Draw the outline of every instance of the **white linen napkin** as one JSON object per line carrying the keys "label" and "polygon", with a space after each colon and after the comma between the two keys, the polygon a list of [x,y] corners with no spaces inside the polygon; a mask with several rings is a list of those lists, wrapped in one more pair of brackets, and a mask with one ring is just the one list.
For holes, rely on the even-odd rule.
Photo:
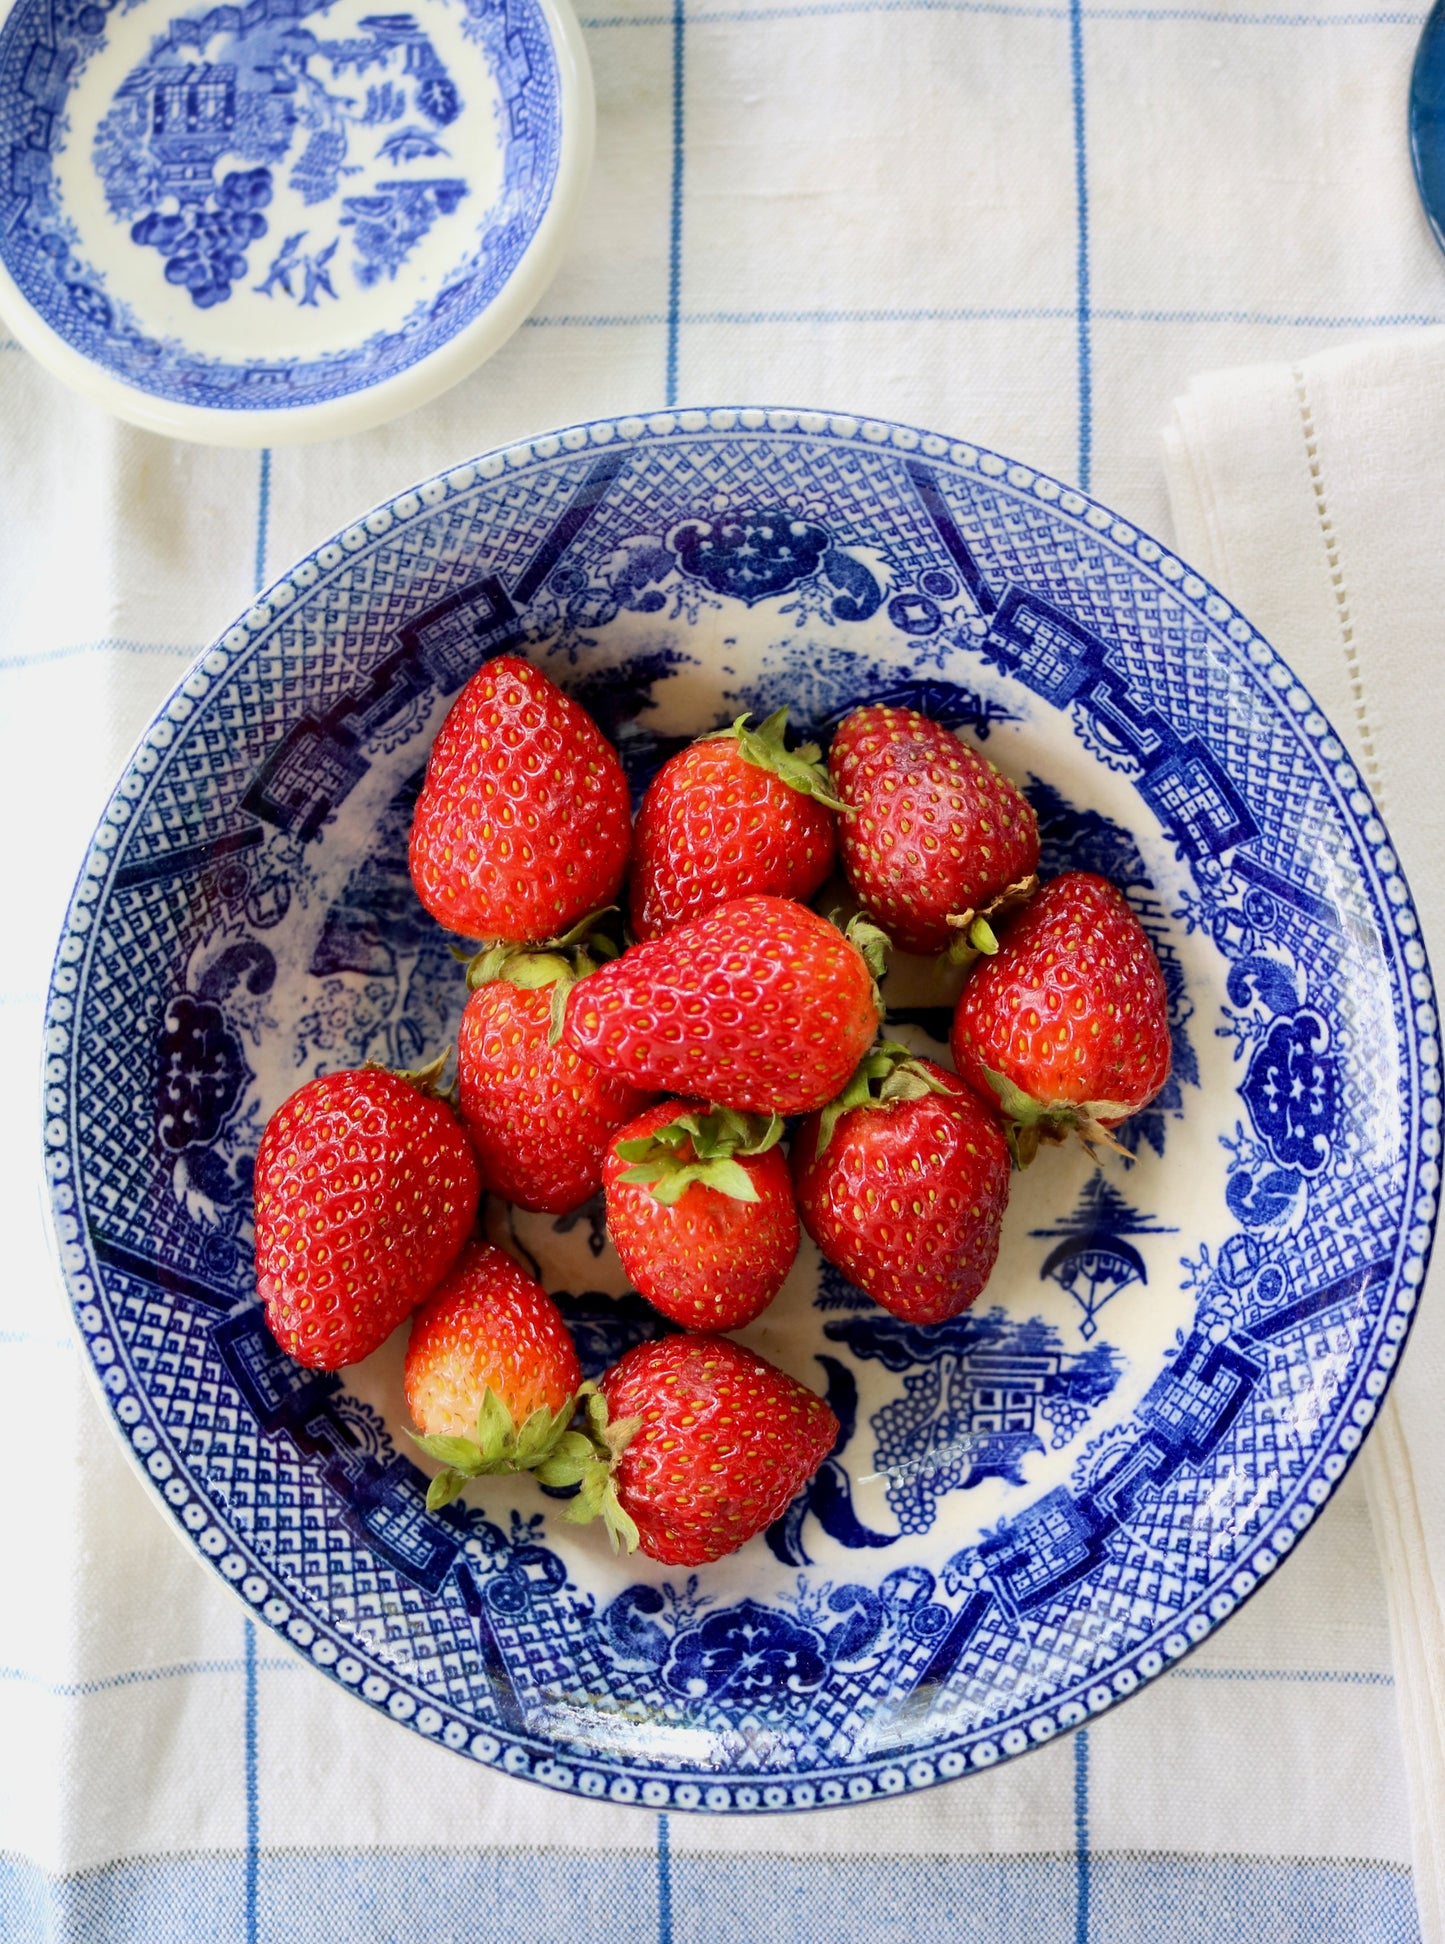
{"label": "white linen napkin", "polygon": [[[1427,944],[1445,921],[1445,792],[1440,785],[1445,705],[1439,658],[1445,646],[1445,576],[1439,514],[1445,447],[1445,331],[1436,329],[1341,347],[1295,364],[1270,364],[1208,374],[1193,380],[1164,434],[1167,477],[1179,550],[1233,598],[1293,665],[1347,741],[1388,825],[1420,911]],[[1445,1944],[1445,1415],[1445,1263],[1437,1257],[1403,1363],[1362,1464],[1386,1581],[1401,1732],[1411,1801],[1415,1886],[1424,1944]]]}

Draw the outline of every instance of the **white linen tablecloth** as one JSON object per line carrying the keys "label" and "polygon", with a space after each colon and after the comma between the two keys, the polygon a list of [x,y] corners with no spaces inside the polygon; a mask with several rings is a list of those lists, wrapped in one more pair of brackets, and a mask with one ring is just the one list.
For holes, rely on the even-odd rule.
{"label": "white linen tablecloth", "polygon": [[[1290,661],[1338,729],[1385,818],[1429,933],[1445,915],[1445,796],[1438,787],[1445,736],[1445,690],[1435,669],[1444,640],[1436,477],[1445,440],[1445,329],[1346,346],[1306,359],[1214,373],[1197,378],[1177,403],[1164,440],[1177,543],[1201,569],[1219,581]],[[1445,1376],[1445,1269],[1437,1256],[1408,1350],[1361,1465],[1384,1569],[1403,1750],[1411,1797],[1416,1897],[1425,1944],[1445,1941]]]}
{"label": "white linen tablecloth", "polygon": [[[1419,11],[1360,10],[1359,0],[1135,6],[995,0],[819,0],[731,7],[627,0],[585,23],[599,88],[599,157],[579,238],[538,315],[491,364],[433,406],[354,441],[269,455],[185,449],[119,426],[64,391],[12,346],[0,351],[0,791],[3,1272],[0,1276],[0,1938],[29,1939],[466,1944],[499,1935],[603,1929],[622,1944],[887,1944],[924,1935],[989,1944],[1416,1942],[1411,1808],[1393,1684],[1414,1677],[1392,1651],[1384,1578],[1360,1479],[1354,1474],[1286,1567],[1216,1639],[1122,1710],[993,1774],[868,1808],[736,1822],[581,1803],[475,1768],[378,1718],[302,1668],[174,1543],[90,1401],[42,1231],[35,1071],[49,954],[88,831],[131,741],[190,657],[295,556],[381,497],[456,459],[552,424],[672,402],[785,402],[897,417],[984,442],[1086,485],[1146,529],[1170,523],[1158,430],[1196,371],[1305,358],[1330,344],[1445,321],[1445,269],[1412,196],[1402,112]],[[1371,720],[1392,815],[1405,819],[1427,755]],[[1315,571],[1283,536],[1269,556],[1280,582]]]}

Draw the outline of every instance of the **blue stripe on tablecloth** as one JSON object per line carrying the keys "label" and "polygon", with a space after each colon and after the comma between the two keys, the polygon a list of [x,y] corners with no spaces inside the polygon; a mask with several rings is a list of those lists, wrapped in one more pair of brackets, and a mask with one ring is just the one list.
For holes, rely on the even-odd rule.
{"label": "blue stripe on tablecloth", "polygon": [[1227,1681],[1267,1681],[1281,1683],[1313,1683],[1394,1687],[1393,1675],[1384,1672],[1360,1670],[1348,1670],[1237,1668],[1184,1665],[1173,1670],[1173,1678]]}
{"label": "blue stripe on tablecloth", "polygon": [[190,659],[197,653],[193,647],[148,643],[112,638],[103,638],[95,641],[73,644],[32,653],[0,658],[0,673],[33,668],[82,656],[100,653],[171,656]]}
{"label": "blue stripe on tablecloth", "polygon": [[[23,1669],[0,1665],[0,1681],[36,1688],[55,1698],[67,1699],[80,1698],[171,1679],[220,1674],[233,1675],[247,1672],[246,1659],[222,1658],[203,1660],[190,1660],[145,1668],[126,1670],[113,1675],[80,1682],[53,1682]],[[296,1657],[258,1658],[255,1663],[256,1670],[288,1672],[303,1665]]]}
{"label": "blue stripe on tablecloth", "polygon": [[678,398],[679,337],[685,149],[685,0],[674,0],[672,18],[673,34],[672,57],[672,150],[669,219],[668,296],[665,383],[665,403],[674,406]]}
{"label": "blue stripe on tablecloth", "polygon": [[[1054,322],[1077,319],[1078,304],[1067,306],[1019,306],[840,308],[738,311],[688,311],[679,307],[676,322],[684,326],[865,325],[931,323]],[[1232,325],[1294,329],[1361,330],[1445,324],[1445,312],[1354,314],[1256,312],[1240,309],[1145,310],[1097,306],[1090,302],[1090,321],[1147,325]],[[580,315],[564,313],[534,316],[525,321],[528,328],[654,327],[673,322],[670,311]]]}
{"label": "blue stripe on tablecloth", "polygon": [[[693,25],[768,23],[803,18],[909,13],[936,13],[1064,20],[1074,11],[1070,4],[1016,4],[1009,0],[807,0],[807,4],[695,9],[688,16]],[[1183,22],[1213,25],[1316,28],[1328,27],[1395,26],[1418,28],[1427,16],[1425,11],[1365,11],[1349,14],[1282,12],[1256,14],[1186,7],[1139,8],[1106,6],[1085,8],[1088,19],[1108,21]],[[658,12],[582,17],[580,24],[589,31],[666,26],[677,18],[675,13]]]}
{"label": "blue stripe on tablecloth", "polygon": [[270,448],[263,448],[260,453],[258,492],[258,511],[255,546],[254,575],[255,590],[259,593],[266,585],[266,559],[269,523],[272,454]]}
{"label": "blue stripe on tablecloth", "polygon": [[1078,404],[1078,482],[1087,492],[1091,475],[1092,421],[1092,371],[1089,270],[1089,222],[1082,0],[1072,0],[1069,8],[1071,84],[1075,162]]}
{"label": "blue stripe on tablecloth", "polygon": [[657,1944],[673,1944],[671,1872],[669,1824],[668,1815],[664,1813],[657,1817],[657,1899],[658,1915]]}
{"label": "blue stripe on tablecloth", "polygon": [[1088,1729],[1082,1728],[1075,1733],[1073,1744],[1074,1775],[1075,1874],[1076,1878],[1074,1944],[1089,1944],[1090,1922],[1089,1765]]}
{"label": "blue stripe on tablecloth", "polygon": [[[662,1930],[655,1857],[650,1843],[644,1852],[335,1851],[267,1853],[257,1908],[257,1944],[479,1944],[484,1937],[604,1935],[615,1944],[914,1944],[929,1935],[954,1944],[1044,1944],[1070,1936],[1077,1913],[1075,1858],[1069,1856],[799,1855],[671,1851],[671,1933]],[[1378,1863],[1095,1853],[1091,1862],[1091,1934],[1113,1944],[1420,1944],[1408,1870]],[[0,1937],[21,1944],[179,1944],[246,1935],[246,1910],[235,1857],[128,1860],[57,1880],[19,1859],[0,1857]]]}
{"label": "blue stripe on tablecloth", "polygon": [[244,1744],[246,1828],[245,1889],[245,1944],[258,1944],[258,1897],[260,1848],[259,1833],[259,1784],[257,1722],[257,1661],[255,1625],[248,1619],[244,1621]]}

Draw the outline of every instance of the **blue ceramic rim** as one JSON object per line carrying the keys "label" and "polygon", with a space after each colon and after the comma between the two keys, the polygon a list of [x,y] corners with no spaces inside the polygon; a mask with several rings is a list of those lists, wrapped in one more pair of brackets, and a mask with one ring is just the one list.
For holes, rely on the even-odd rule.
{"label": "blue ceramic rim", "polygon": [[[1437,0],[1423,26],[1412,65],[1408,104],[1408,130],[1413,171],[1422,207],[1438,245],[1445,250],[1445,0]],[[1442,105],[1432,118],[1424,101],[1427,83],[1433,79]],[[1425,124],[1433,120],[1433,141],[1426,140]]]}
{"label": "blue ceramic rim", "polygon": [[[211,1562],[253,1615],[340,1686],[423,1735],[485,1764],[567,1793],[652,1808],[719,1813],[777,1813],[850,1804],[932,1786],[989,1767],[1070,1731],[1139,1690],[1201,1643],[1263,1584],[1332,1496],[1356,1457],[1405,1349],[1433,1247],[1436,1213],[1423,1243],[1411,1243],[1409,1213],[1418,1201],[1425,1137],[1439,1125],[1427,1119],[1422,1070],[1440,1059],[1433,982],[1414,904],[1397,863],[1383,882],[1375,856],[1393,848],[1372,799],[1349,759],[1328,762],[1316,746],[1335,734],[1309,693],[1230,601],[1152,538],[1078,490],[984,448],[898,423],[795,408],[715,407],[589,421],[493,450],[395,495],[300,559],[191,665],[139,741],[102,816],[76,882],[52,968],[42,1062],[63,1052],[90,951],[88,910],[107,890],[116,843],[148,785],[143,753],[163,754],[180,723],[263,642],[304,586],[307,591],[396,528],[507,474],[588,450],[693,436],[787,436],[917,452],[1036,495],[1053,509],[1134,554],[1142,569],[1228,636],[1243,668],[1309,753],[1354,844],[1394,983],[1410,1109],[1402,1221],[1375,1330],[1361,1353],[1357,1375],[1281,1506],[1187,1609],[1099,1674],[997,1727],[945,1737],[903,1755],[841,1765],[828,1776],[779,1769],[744,1780],[667,1767],[624,1752],[559,1760],[555,1746],[534,1735],[474,1730],[429,1692],[350,1639],[301,1615],[280,1581],[222,1518],[147,1412],[146,1394],[125,1369],[92,1297],[99,1277],[90,1247],[63,1234],[63,1212],[47,1202],[51,1232],[91,1371],[130,1458],[170,1507],[177,1533]],[[42,1103],[48,1176],[54,1183],[68,1173],[69,1127]],[[109,815],[133,775],[142,791],[114,822]],[[1369,812],[1352,811],[1345,789],[1368,799]],[[125,1397],[135,1399],[129,1429],[119,1410]],[[1402,1316],[1401,1334],[1387,1339],[1384,1325]],[[58,1175],[47,1163],[51,1152],[66,1159]]]}

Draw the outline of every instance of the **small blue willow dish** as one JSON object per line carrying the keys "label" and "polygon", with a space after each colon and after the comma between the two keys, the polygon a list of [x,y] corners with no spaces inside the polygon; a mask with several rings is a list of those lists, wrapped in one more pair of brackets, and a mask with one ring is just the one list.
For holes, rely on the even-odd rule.
{"label": "small blue willow dish", "polygon": [[[1342,743],[1288,668],[1233,607],[1165,549],[1080,493],[974,446],[901,426],[808,412],[726,408],[576,426],[467,463],[387,502],[299,562],[196,663],[150,726],[96,831],[60,941],[49,1000],[45,1124],[55,1233],[78,1327],[116,1429],[184,1540],[320,1673],[429,1739],[559,1790],[657,1806],[749,1813],[865,1801],[984,1769],[1080,1724],[1187,1654],[1283,1561],[1352,1462],[1388,1388],[1424,1275],[1439,1188],[1439,1037],[1425,952],[1389,839]],[[263,1325],[252,1274],[248,1172],[268,1113],[309,1074],[373,1058],[408,1065],[453,1039],[465,993],[447,940],[413,898],[406,865],[408,823],[432,736],[468,674],[502,648],[531,657],[596,716],[640,787],[663,758],[704,729],[788,702],[797,729],[822,736],[863,701],[906,702],[956,726],[1028,790],[1041,822],[1044,873],[1083,866],[1125,888],[1164,965],[1174,1037],[1173,1079],[1097,1170],[1081,1149],[1050,1151],[1015,1181],[997,1273],[972,1311],[928,1330],[893,1319],[805,1248],[776,1303],[742,1336],[830,1399],[843,1429],[833,1456],[767,1537],[694,1574],[614,1555],[527,1479],[486,1479],[433,1515],[400,1390],[403,1331],[362,1366],[327,1376],[291,1364]],[[627,1286],[596,1207],[557,1221],[491,1204],[488,1219],[555,1291],[590,1375],[663,1323]],[[927,972],[891,995],[891,1030],[940,1055],[949,1014]]]}
{"label": "small blue willow dish", "polygon": [[17,0],[0,30],[0,307],[19,340],[63,380],[132,422],[177,437],[240,446],[322,439],[367,429],[438,394],[492,354],[528,314],[560,261],[590,167],[594,122],[590,67],[568,0],[417,0],[414,12],[375,13],[364,0],[258,0],[186,7],[175,0]]}

